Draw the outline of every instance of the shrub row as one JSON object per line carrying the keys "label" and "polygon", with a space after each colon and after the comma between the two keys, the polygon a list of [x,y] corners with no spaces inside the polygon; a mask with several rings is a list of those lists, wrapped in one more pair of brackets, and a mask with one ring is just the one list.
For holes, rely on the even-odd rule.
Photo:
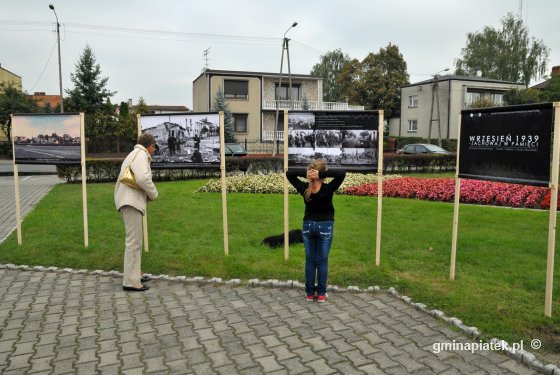
{"label": "shrub row", "polygon": [[[455,170],[455,155],[408,155],[386,154],[384,158],[384,173],[433,172]],[[249,174],[260,174],[281,173],[283,169],[283,156],[274,157],[251,155],[243,158],[231,157],[226,157],[226,172],[241,172]],[[215,177],[219,176],[219,166],[195,169],[191,168],[160,168],[152,164],[153,177],[155,181],[168,181],[201,178]],[[105,182],[116,181],[120,170],[122,159],[88,159],[86,163],[88,182]],[[81,180],[81,165],[57,165],[57,175],[68,182],[73,183]]]}
{"label": "shrub row", "polygon": [[407,173],[414,172],[431,173],[436,172],[451,171],[455,170],[456,160],[456,155],[454,154],[445,155],[429,154],[417,154],[413,155],[395,154],[384,154],[383,167],[384,173]]}
{"label": "shrub row", "polygon": [[[266,174],[283,171],[283,159],[280,157],[250,157],[244,158],[226,157],[226,171],[231,172],[260,173]],[[165,181],[182,180],[196,178],[200,178],[219,177],[220,171],[218,165],[207,168],[158,168],[152,164],[152,172],[154,181]],[[87,176],[89,182],[115,182],[121,169],[122,159],[88,159],[86,163],[86,170]],[[81,165],[57,165],[57,173],[59,177],[65,179],[68,183],[73,183],[81,181]]]}

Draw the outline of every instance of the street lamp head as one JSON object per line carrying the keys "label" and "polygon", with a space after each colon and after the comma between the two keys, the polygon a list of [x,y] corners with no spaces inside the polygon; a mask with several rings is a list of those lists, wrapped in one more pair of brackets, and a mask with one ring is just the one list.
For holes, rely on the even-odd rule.
{"label": "street lamp head", "polygon": [[299,23],[295,22],[292,24],[292,27],[296,27],[298,24]]}
{"label": "street lamp head", "polygon": [[52,10],[54,10],[55,9],[53,5],[51,4],[49,4],[49,8]]}

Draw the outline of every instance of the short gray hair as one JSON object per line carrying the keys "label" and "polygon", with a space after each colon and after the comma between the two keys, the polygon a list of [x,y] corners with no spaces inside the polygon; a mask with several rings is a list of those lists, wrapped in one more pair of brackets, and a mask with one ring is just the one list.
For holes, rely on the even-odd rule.
{"label": "short gray hair", "polygon": [[146,133],[144,133],[138,137],[137,143],[141,145],[146,148],[148,148],[148,147],[156,144],[156,140],[154,136],[152,134]]}

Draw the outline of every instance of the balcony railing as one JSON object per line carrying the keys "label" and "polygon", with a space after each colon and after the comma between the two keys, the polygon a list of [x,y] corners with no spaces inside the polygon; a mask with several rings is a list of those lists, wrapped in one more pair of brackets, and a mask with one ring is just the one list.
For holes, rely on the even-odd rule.
{"label": "balcony railing", "polygon": [[[307,109],[304,109],[304,101],[298,100],[300,101],[292,101],[292,110],[298,110],[296,111],[307,110],[320,110],[335,111],[358,110],[364,110],[364,106],[356,106],[341,102],[327,102],[311,101],[307,101]],[[263,100],[263,109],[268,110],[275,110],[277,107],[277,100]],[[278,106],[280,110],[290,109],[290,100],[278,100]]]}
{"label": "balcony railing", "polygon": [[[274,131],[263,131],[263,141],[273,141],[273,139]],[[279,141],[283,142],[284,138],[284,131],[277,131],[277,141]]]}

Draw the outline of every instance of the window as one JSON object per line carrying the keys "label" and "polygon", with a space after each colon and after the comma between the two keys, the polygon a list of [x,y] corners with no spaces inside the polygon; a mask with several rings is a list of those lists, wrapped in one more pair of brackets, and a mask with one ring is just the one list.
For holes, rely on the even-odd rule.
{"label": "window", "polygon": [[237,132],[246,133],[247,131],[247,123],[248,115],[246,114],[233,114],[233,119],[234,131]]}
{"label": "window", "polygon": [[418,95],[412,95],[414,96],[409,96],[409,107],[418,107]]}
{"label": "window", "polygon": [[467,92],[466,99],[465,107],[468,108],[470,108],[471,107],[473,103],[480,101],[481,97],[482,99],[483,93],[481,92]]}
{"label": "window", "polygon": [[248,81],[232,80],[224,80],[224,94],[225,98],[246,99],[248,98]]}
{"label": "window", "polygon": [[417,132],[417,120],[408,120],[408,132]]}
{"label": "window", "polygon": [[495,105],[496,106],[503,106],[503,96],[505,96],[501,93],[494,93],[490,95],[490,98]]}
{"label": "window", "polygon": [[[279,87],[277,82],[275,85],[276,91],[276,95],[278,100],[289,100],[288,94],[289,90],[289,83],[287,84],[282,83],[282,87]],[[292,101],[296,101],[300,100],[300,85],[298,84],[296,85],[292,84]]]}

